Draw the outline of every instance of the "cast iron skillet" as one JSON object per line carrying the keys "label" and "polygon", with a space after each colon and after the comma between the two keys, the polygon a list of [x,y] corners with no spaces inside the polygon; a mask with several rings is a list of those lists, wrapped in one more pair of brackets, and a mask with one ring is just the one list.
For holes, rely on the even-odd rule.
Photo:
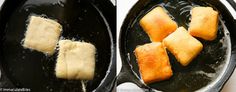
{"label": "cast iron skillet", "polygon": [[[236,36],[235,32],[236,28],[236,21],[232,13],[229,12],[229,6],[225,7],[225,2],[229,3],[226,1],[222,2],[217,0],[139,0],[133,7],[129,12],[124,21],[121,30],[119,40],[119,47],[121,56],[122,64],[122,68],[117,78],[117,83],[118,85],[125,82],[133,82],[146,91],[164,91],[177,92],[181,91],[185,92],[194,91],[211,91],[213,92],[220,91],[225,82],[227,81],[234,69],[236,64],[236,57],[235,48],[236,44],[235,42]],[[133,51],[138,45],[142,45],[146,43],[150,43],[149,37],[147,35],[139,25],[139,20],[148,12],[153,8],[159,6],[164,7],[168,11],[171,18],[177,22],[179,26],[184,26],[187,30],[189,21],[191,8],[198,5],[203,6],[211,6],[216,10],[220,12],[220,20],[218,30],[218,34],[216,40],[210,42],[197,38],[203,43],[204,47],[203,51],[193,60],[189,66],[185,67],[181,66],[174,57],[169,51],[167,51],[169,57],[173,72],[173,76],[168,80],[145,85],[141,79],[139,71],[137,62]]]}
{"label": "cast iron skillet", "polygon": [[[115,24],[116,26],[115,17],[115,6],[113,6],[109,0],[6,0],[1,8],[0,17],[0,39],[1,37],[0,51],[1,75],[0,86],[2,88],[27,88],[34,92],[79,92],[84,91],[82,86],[86,86],[86,91],[107,92],[113,89],[115,76],[116,72],[115,67],[115,40]],[[60,39],[70,39],[83,41],[93,43],[97,49],[96,54],[96,64],[95,75],[94,79],[89,81],[71,80],[58,79],[56,78],[54,69],[55,67],[58,50],[56,52],[53,56],[47,56],[41,52],[33,51],[26,49],[22,48],[22,40],[28,23],[28,19],[30,15],[42,16],[48,18],[57,20],[63,27],[63,31]]]}

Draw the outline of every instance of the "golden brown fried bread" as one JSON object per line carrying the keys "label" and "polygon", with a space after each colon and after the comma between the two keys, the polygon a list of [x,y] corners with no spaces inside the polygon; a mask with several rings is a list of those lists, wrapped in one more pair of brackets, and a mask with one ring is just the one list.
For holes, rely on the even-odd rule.
{"label": "golden brown fried bread", "polygon": [[218,25],[218,12],[213,10],[211,7],[194,7],[192,10],[192,16],[190,24],[189,31],[192,36],[198,37],[203,39],[208,40],[210,41],[215,39],[217,35]]}
{"label": "golden brown fried bread", "polygon": [[62,28],[60,24],[53,20],[40,17],[32,16],[31,15],[30,20],[27,30],[25,34],[25,37],[23,45],[26,49],[27,48],[35,50],[51,55],[53,54],[57,43],[61,32],[61,28]]}
{"label": "golden brown fried bread", "polygon": [[151,41],[154,42],[159,42],[163,40],[163,39],[171,33],[176,30],[177,26],[176,22],[171,19],[162,7],[157,7],[155,8],[148,13],[140,20],[140,24],[143,29],[149,36]]}
{"label": "golden brown fried bread", "polygon": [[168,79],[173,75],[172,73],[171,66],[169,62],[169,59],[166,50],[160,42],[152,42],[154,43],[150,43],[140,46],[138,46],[135,50],[135,54],[138,62],[139,68],[140,73],[141,71],[141,75],[143,80],[146,84],[151,83]]}
{"label": "golden brown fried bread", "polygon": [[59,54],[57,60],[55,71],[56,71],[56,75],[58,78],[69,79],[74,79],[89,80],[93,79],[94,75],[95,67],[95,58],[96,48],[92,44],[84,42],[73,41],[69,40],[60,40],[59,43]]}
{"label": "golden brown fried bread", "polygon": [[167,48],[176,58],[183,66],[186,66],[199,54],[203,47],[202,43],[193,37],[188,33],[184,27],[179,27],[177,30],[168,36],[163,40],[163,43]]}

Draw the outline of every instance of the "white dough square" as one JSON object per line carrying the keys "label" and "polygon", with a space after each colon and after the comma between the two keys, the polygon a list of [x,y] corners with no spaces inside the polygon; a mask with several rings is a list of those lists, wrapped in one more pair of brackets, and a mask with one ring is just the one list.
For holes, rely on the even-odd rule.
{"label": "white dough square", "polygon": [[32,16],[31,15],[30,20],[27,30],[25,34],[25,38],[24,40],[23,47],[35,50],[42,52],[46,54],[52,55],[53,54],[57,43],[61,32],[62,26],[60,24],[53,20],[40,17]]}
{"label": "white dough square", "polygon": [[56,70],[56,75],[58,78],[69,79],[74,79],[89,80],[93,79],[94,75],[95,65],[95,56],[96,50],[95,46],[89,43],[76,41],[66,40],[60,40],[59,43],[59,54],[57,60],[56,67],[55,72]]}

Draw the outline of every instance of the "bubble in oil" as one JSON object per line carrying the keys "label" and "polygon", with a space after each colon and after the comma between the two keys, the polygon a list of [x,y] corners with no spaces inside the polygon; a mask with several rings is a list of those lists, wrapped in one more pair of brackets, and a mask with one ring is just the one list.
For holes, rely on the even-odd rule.
{"label": "bubble in oil", "polygon": [[100,74],[95,75],[98,77],[100,77]]}
{"label": "bubble in oil", "polygon": [[176,9],[176,7],[172,5],[171,4],[169,1],[168,3],[160,5],[161,6],[167,7],[172,9]]}
{"label": "bubble in oil", "polygon": [[41,17],[47,18],[49,17],[45,14],[40,14],[42,15],[35,15]]}
{"label": "bubble in oil", "polygon": [[86,92],[86,88],[87,82],[83,80],[81,81],[82,87],[83,92]]}
{"label": "bubble in oil", "polygon": [[42,69],[45,70],[45,68],[46,67],[42,66]]}
{"label": "bubble in oil", "polygon": [[87,11],[86,9],[83,10],[85,14]]}
{"label": "bubble in oil", "polygon": [[129,62],[130,60],[130,53],[127,53],[127,58]]}
{"label": "bubble in oil", "polygon": [[190,11],[192,7],[193,6],[186,6],[181,8],[180,9],[180,15],[185,15],[186,14],[187,15]]}
{"label": "bubble in oil", "polygon": [[57,5],[57,3],[55,2],[53,3],[51,4],[53,5]]}
{"label": "bubble in oil", "polygon": [[46,89],[49,90],[51,89],[50,86],[46,86]]}
{"label": "bubble in oil", "polygon": [[58,0],[57,4],[61,6],[62,7],[64,7],[64,2],[62,0]]}
{"label": "bubble in oil", "polygon": [[76,41],[76,37],[75,39],[74,37],[70,40],[75,41]]}
{"label": "bubble in oil", "polygon": [[26,11],[26,12],[30,10],[28,8],[24,10]]}
{"label": "bubble in oil", "polygon": [[53,92],[53,89],[51,88],[48,90],[51,92]]}
{"label": "bubble in oil", "polygon": [[49,57],[51,55],[47,52],[45,53],[44,53],[46,57]]}
{"label": "bubble in oil", "polygon": [[78,20],[81,21],[84,19],[80,17],[79,18],[78,16]]}
{"label": "bubble in oil", "polygon": [[216,73],[207,73],[203,71],[196,71],[196,74],[201,74],[206,76],[210,78],[214,78],[216,75]]}
{"label": "bubble in oil", "polygon": [[175,17],[168,12],[167,13],[172,20],[175,20]]}
{"label": "bubble in oil", "polygon": [[28,12],[29,10],[30,9],[36,7],[33,5],[27,5],[25,6],[20,9],[19,8],[19,12],[26,12],[24,11]]}
{"label": "bubble in oil", "polygon": [[2,77],[2,73],[0,69],[0,80]]}
{"label": "bubble in oil", "polygon": [[59,40],[65,40],[65,37],[64,36],[60,36]]}
{"label": "bubble in oil", "polygon": [[22,56],[23,61],[25,58],[25,56]]}
{"label": "bubble in oil", "polygon": [[25,39],[22,39],[20,43],[23,47],[24,43]]}

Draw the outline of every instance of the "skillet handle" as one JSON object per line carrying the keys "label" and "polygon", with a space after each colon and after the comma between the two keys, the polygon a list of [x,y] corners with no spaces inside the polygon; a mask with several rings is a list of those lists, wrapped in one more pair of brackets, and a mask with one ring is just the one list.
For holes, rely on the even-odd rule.
{"label": "skillet handle", "polygon": [[133,72],[129,67],[131,66],[123,65],[120,72],[117,77],[117,86],[121,84],[126,82],[130,82],[135,83],[138,87],[143,88],[149,90],[151,90],[151,88],[146,85],[142,82],[140,80],[134,72],[133,74]]}

